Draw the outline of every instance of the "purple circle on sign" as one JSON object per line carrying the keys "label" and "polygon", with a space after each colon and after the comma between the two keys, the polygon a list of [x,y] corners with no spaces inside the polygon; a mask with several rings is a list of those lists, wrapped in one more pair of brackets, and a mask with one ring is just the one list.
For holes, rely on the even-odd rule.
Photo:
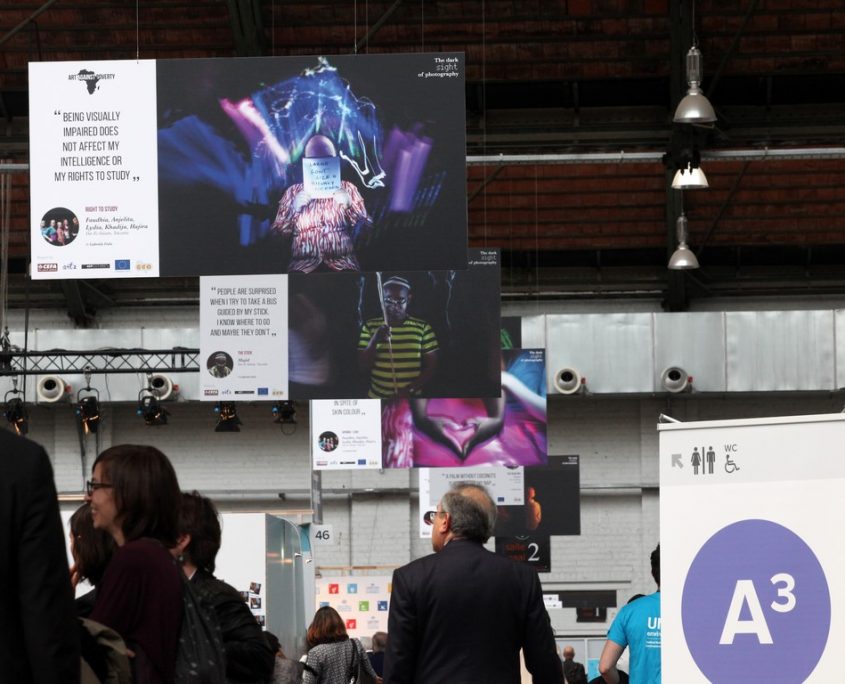
{"label": "purple circle on sign", "polygon": [[682,619],[685,638],[693,659],[712,684],[726,684],[740,681],[799,684],[807,679],[818,663],[828,639],[831,616],[830,593],[823,569],[810,547],[796,534],[784,526],[765,520],[746,520],[731,524],[715,534],[702,546],[690,567],[684,585],[682,599]]}

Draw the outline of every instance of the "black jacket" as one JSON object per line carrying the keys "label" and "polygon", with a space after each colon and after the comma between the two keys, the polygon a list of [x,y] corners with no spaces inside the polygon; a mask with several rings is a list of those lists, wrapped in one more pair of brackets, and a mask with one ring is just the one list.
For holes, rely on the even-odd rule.
{"label": "black jacket", "polygon": [[458,684],[518,684],[520,680],[520,649],[524,650],[525,662],[535,684],[561,684],[563,675],[549,618],[544,606],[539,578],[534,569],[488,551],[481,544],[467,540],[452,540],[438,553],[416,560],[394,571],[388,622],[388,641],[384,667],[384,684],[432,684],[443,682]]}
{"label": "black jacket", "polygon": [[48,456],[40,446],[0,428],[0,585],[4,590],[4,604],[0,611],[0,681],[18,684],[72,684],[79,681],[80,653],[79,636],[62,527],[52,469]]}
{"label": "black jacket", "polygon": [[241,595],[236,589],[205,571],[199,569],[191,579],[191,584],[195,587],[201,598],[213,606],[219,621],[223,637],[226,660],[226,676],[229,681],[241,684],[266,684],[272,677],[276,657],[265,640],[261,629]]}

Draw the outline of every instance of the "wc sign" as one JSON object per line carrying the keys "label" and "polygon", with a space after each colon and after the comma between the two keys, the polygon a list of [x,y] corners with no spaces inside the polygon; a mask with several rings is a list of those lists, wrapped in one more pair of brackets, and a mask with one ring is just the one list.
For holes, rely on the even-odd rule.
{"label": "wc sign", "polygon": [[[693,683],[759,682],[793,684],[837,678],[842,671],[834,647],[845,639],[845,543],[831,530],[845,514],[845,469],[837,452],[845,441],[845,415],[660,425],[661,596],[663,681]],[[678,466],[679,456],[692,466],[700,458],[698,472]],[[716,457],[712,474],[707,466],[710,450]]]}

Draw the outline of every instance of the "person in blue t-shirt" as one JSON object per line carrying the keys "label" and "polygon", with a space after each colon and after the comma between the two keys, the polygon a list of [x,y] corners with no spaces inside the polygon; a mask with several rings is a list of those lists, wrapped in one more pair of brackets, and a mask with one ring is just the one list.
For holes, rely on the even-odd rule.
{"label": "person in blue t-shirt", "polygon": [[658,586],[657,592],[631,601],[619,611],[608,632],[608,638],[601,655],[599,666],[599,670],[607,684],[618,684],[620,680],[616,665],[625,648],[629,646],[629,671],[631,684],[661,684],[661,620],[660,597],[660,544],[651,554],[651,567],[652,575]]}

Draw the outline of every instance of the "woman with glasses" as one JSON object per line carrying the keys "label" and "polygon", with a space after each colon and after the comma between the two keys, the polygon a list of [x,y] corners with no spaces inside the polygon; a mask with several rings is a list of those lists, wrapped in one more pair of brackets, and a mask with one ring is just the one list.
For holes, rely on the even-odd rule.
{"label": "woman with glasses", "polygon": [[90,505],[94,527],[110,533],[118,547],[104,574],[91,618],[117,631],[133,652],[133,683],[138,684],[169,684],[173,681],[182,616],[182,577],[168,549],[176,544],[181,493],[173,467],[165,455],[154,447],[134,445],[122,445],[108,448],[95,460],[92,478],[87,484],[86,500]]}
{"label": "woman with glasses", "polygon": [[314,618],[307,631],[308,652],[302,679],[303,684],[348,684],[353,675],[357,676],[357,668],[359,663],[377,683],[383,681],[376,674],[360,642],[356,639],[350,639],[346,631],[344,621],[335,609],[329,606],[323,606],[316,611]]}

